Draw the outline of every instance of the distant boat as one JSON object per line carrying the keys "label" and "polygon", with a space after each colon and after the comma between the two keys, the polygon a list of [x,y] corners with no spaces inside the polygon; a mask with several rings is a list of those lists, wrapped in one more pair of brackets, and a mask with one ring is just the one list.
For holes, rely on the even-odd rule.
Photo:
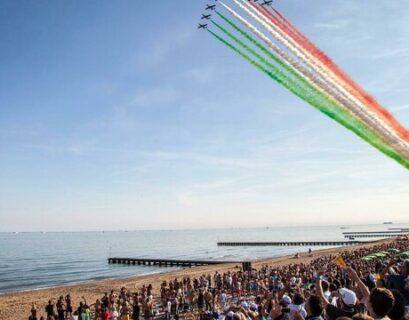
{"label": "distant boat", "polygon": [[393,224],[393,222],[383,222],[384,225],[388,225]]}
{"label": "distant boat", "polygon": [[345,230],[346,229],[350,229],[347,227],[340,227],[340,229]]}

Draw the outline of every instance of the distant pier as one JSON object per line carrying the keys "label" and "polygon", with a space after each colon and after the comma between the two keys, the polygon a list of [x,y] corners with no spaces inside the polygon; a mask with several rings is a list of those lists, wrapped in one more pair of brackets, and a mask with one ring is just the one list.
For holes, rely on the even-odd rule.
{"label": "distant pier", "polygon": [[390,231],[392,230],[388,231],[378,231],[358,232],[344,232],[343,234],[345,238],[375,238],[373,237],[384,238],[398,236],[407,234],[408,232],[404,230],[398,230]]}
{"label": "distant pier", "polygon": [[115,257],[111,257],[113,258],[108,258],[108,262],[114,264],[140,265],[149,266],[162,266],[167,267],[171,266],[184,267],[204,266],[211,265],[223,264],[232,263],[242,263],[242,261],[228,261],[206,260],[189,260],[167,259],[162,259],[140,258],[131,258]]}
{"label": "distant pier", "polygon": [[342,246],[360,244],[365,243],[369,243],[365,241],[296,241],[292,242],[218,242],[217,245],[220,246],[312,246]]}

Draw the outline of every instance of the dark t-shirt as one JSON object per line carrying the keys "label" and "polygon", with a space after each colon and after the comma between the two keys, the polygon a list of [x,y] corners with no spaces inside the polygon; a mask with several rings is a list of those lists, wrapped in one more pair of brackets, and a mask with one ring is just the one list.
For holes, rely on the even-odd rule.
{"label": "dark t-shirt", "polygon": [[140,306],[139,304],[135,304],[133,307],[133,315],[139,315],[140,313]]}
{"label": "dark t-shirt", "polygon": [[389,289],[393,289],[397,290],[402,294],[405,299],[405,304],[409,306],[409,291],[405,290],[405,284],[406,276],[402,275],[389,275],[387,278],[387,285]]}
{"label": "dark t-shirt", "polygon": [[54,306],[50,304],[48,304],[45,309],[47,314],[47,316],[53,316],[54,314]]}
{"label": "dark t-shirt", "polygon": [[351,308],[345,309],[336,307],[330,304],[328,304],[326,308],[326,312],[328,316],[329,319],[334,320],[335,320],[340,317],[348,317],[350,318],[357,313],[355,309],[356,308]]}
{"label": "dark t-shirt", "polygon": [[273,320],[290,320],[291,318],[289,313],[288,312],[284,312],[281,314],[276,318]]}
{"label": "dark t-shirt", "polygon": [[203,307],[204,303],[204,296],[201,292],[198,296],[198,298],[197,302],[199,307]]}

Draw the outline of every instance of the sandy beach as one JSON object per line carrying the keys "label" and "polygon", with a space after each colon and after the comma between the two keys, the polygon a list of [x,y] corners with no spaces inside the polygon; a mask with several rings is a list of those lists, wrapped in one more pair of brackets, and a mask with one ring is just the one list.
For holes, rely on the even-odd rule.
{"label": "sandy beach", "polygon": [[[157,294],[162,282],[185,276],[198,276],[202,274],[218,271],[222,272],[235,269],[239,266],[235,264],[222,264],[222,265],[188,268],[180,270],[149,275],[124,278],[120,279],[106,280],[89,282],[73,285],[19,292],[0,294],[0,320],[19,320],[28,318],[32,303],[34,303],[40,308],[40,315],[44,315],[44,309],[49,299],[58,297],[70,293],[75,306],[82,296],[86,297],[87,301],[94,302],[97,298],[101,298],[104,293],[112,289],[117,290],[124,286],[130,289],[141,287],[144,284],[152,284],[154,289],[154,294]],[[293,263],[307,262],[322,255],[333,254],[338,254],[343,251],[355,250],[363,247],[367,248],[376,244],[392,242],[391,238],[367,244],[362,244],[314,251],[311,255],[304,253],[297,259],[292,256],[285,256],[256,260],[252,260],[252,266],[256,268],[266,264],[283,265]]]}

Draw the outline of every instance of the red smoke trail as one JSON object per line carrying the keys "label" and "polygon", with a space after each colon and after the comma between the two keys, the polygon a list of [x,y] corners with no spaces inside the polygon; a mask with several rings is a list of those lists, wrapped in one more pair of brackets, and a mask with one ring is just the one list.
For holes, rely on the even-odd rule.
{"label": "red smoke trail", "polygon": [[254,2],[250,2],[255,8],[278,27],[295,41],[303,48],[318,59],[335,75],[343,81],[351,93],[357,97],[360,101],[368,106],[379,115],[386,120],[392,128],[398,132],[401,137],[407,141],[409,141],[409,131],[405,128],[394,118],[392,114],[383,107],[361,87],[355,82],[343,71],[323,52],[318,48],[299,30],[283,15],[277,10],[273,8],[274,11],[281,20],[281,21],[263,6]]}

